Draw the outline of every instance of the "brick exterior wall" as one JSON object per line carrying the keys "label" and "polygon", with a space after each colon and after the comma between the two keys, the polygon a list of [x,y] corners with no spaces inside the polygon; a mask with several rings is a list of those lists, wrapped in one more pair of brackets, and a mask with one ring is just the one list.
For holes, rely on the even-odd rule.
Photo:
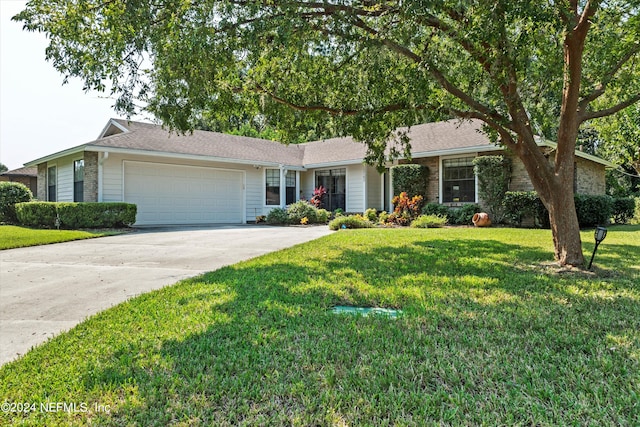
{"label": "brick exterior wall", "polygon": [[[576,193],[580,194],[595,195],[600,195],[605,194],[605,166],[588,160],[576,157]],[[479,155],[504,155],[510,157],[512,161],[512,175],[509,187],[509,191],[534,191],[533,186],[522,161],[516,156],[507,152],[493,152],[489,153],[484,153]],[[439,174],[440,158],[437,157],[413,159],[413,163],[423,165],[429,167],[429,179],[427,199],[426,202],[439,202]],[[398,163],[403,164],[410,163],[404,160],[400,160]],[[549,158],[553,163],[553,155],[551,154]],[[540,148],[548,152],[549,148]],[[482,205],[482,199],[478,203]]]}
{"label": "brick exterior wall", "polygon": [[84,152],[84,177],[83,192],[84,202],[98,202],[98,152]]}
{"label": "brick exterior wall", "polygon": [[605,166],[582,158],[576,158],[577,173],[576,186],[576,193],[588,195],[601,195],[605,194],[606,189]]}
{"label": "brick exterior wall", "polygon": [[42,163],[37,166],[38,170],[37,175],[37,199],[41,201],[47,201],[47,163]]}

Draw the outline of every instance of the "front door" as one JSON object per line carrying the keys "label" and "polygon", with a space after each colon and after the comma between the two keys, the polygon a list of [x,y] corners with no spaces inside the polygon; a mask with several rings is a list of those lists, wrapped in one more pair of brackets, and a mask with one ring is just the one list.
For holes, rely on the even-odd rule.
{"label": "front door", "polygon": [[322,203],[322,208],[332,211],[337,209],[346,210],[346,171],[345,167],[340,169],[320,170],[316,172],[316,188],[321,186],[324,187],[327,193],[323,198]]}

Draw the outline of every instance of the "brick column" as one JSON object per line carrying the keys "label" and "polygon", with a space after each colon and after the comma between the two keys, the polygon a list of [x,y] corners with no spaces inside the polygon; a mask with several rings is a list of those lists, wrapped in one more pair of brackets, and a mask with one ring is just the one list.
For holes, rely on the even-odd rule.
{"label": "brick column", "polygon": [[37,165],[38,172],[37,173],[37,194],[34,196],[40,201],[47,201],[47,163],[42,163]]}
{"label": "brick column", "polygon": [[85,151],[84,154],[84,202],[98,202],[98,152],[89,152]]}

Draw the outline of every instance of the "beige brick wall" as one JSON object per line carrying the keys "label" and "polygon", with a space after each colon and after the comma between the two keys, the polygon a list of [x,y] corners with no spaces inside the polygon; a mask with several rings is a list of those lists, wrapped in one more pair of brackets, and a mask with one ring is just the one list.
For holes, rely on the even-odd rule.
{"label": "beige brick wall", "polygon": [[577,174],[576,185],[577,183],[576,193],[590,195],[600,195],[605,194],[606,189],[605,166],[582,158],[576,158]]}
{"label": "beige brick wall", "polygon": [[[576,163],[577,193],[592,195],[605,194],[605,170],[604,166],[582,158],[576,157]],[[485,155],[504,155],[510,157],[512,161],[512,175],[509,187],[509,191],[533,191],[534,189],[523,163],[517,156],[508,152],[492,152]],[[413,163],[424,165],[428,167],[430,172],[427,202],[439,202],[439,157],[434,157],[430,158],[424,158],[414,159]],[[553,160],[553,153],[549,157],[551,163]],[[408,163],[405,161],[400,161],[400,163]],[[548,150],[546,147],[541,149]],[[478,203],[482,204],[481,199]]]}
{"label": "beige brick wall", "polygon": [[84,179],[83,190],[84,202],[98,202],[98,152],[84,152]]}
{"label": "beige brick wall", "polygon": [[37,199],[41,201],[47,201],[47,163],[42,163],[37,166],[38,171],[37,174]]}

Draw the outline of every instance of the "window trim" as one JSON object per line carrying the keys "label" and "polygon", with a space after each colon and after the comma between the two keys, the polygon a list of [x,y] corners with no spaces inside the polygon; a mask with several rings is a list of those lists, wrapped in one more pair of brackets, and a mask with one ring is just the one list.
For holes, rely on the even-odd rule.
{"label": "window trim", "polygon": [[[267,167],[262,175],[263,183],[263,205],[267,208],[271,208],[282,207],[283,198],[282,197],[282,190],[284,190],[284,200],[285,206],[290,204],[287,200],[287,189],[293,189],[293,201],[290,203],[294,203],[299,200],[298,194],[300,187],[300,174],[298,170],[294,169]],[[278,195],[279,199],[277,204],[268,204],[267,195],[267,172],[268,170],[278,171]],[[290,173],[295,182],[293,186],[287,185],[287,179]]]}
{"label": "window trim", "polygon": [[[82,159],[77,159],[73,161],[73,196],[74,202],[84,202],[84,189],[85,169],[85,165],[84,158],[80,158]],[[79,162],[82,162],[82,180],[77,180],[77,166]],[[80,194],[77,193],[76,188],[78,183],[82,183],[83,188]]]}
{"label": "window trim", "polygon": [[[318,177],[318,172],[328,171],[331,173],[327,176],[333,176],[330,171],[339,170],[344,170],[344,175],[338,175],[340,176],[344,176],[345,183],[344,184],[344,204],[345,208],[344,211],[348,212],[349,206],[349,197],[348,199],[349,191],[349,167],[345,166],[335,166],[315,169],[313,175],[313,185],[316,189],[318,185],[317,181]],[[328,209],[329,207],[324,208]]]}
{"label": "window trim", "polygon": [[[46,181],[47,185],[46,196],[46,200],[50,202],[57,202],[58,197],[58,171],[57,164],[52,165],[47,165],[47,174]],[[51,178],[51,173],[52,169],[55,180],[53,185],[50,184]],[[54,194],[53,201],[51,196],[52,188]]]}
{"label": "window trim", "polygon": [[[263,182],[263,191],[264,203],[265,207],[272,208],[281,206],[281,196],[280,192],[281,186],[281,169],[277,168],[265,168],[264,170],[263,177],[264,181]],[[267,195],[267,188],[268,180],[267,175],[268,171],[277,171],[278,184],[277,187],[273,186],[269,186],[278,189],[278,202],[275,204],[270,204]]]}
{"label": "window trim", "polygon": [[474,159],[479,156],[477,152],[463,155],[444,156],[440,156],[439,161],[439,195],[438,199],[440,204],[454,205],[473,204],[478,203],[478,180],[476,175],[474,173],[474,201],[444,202],[444,160],[468,159]]}

